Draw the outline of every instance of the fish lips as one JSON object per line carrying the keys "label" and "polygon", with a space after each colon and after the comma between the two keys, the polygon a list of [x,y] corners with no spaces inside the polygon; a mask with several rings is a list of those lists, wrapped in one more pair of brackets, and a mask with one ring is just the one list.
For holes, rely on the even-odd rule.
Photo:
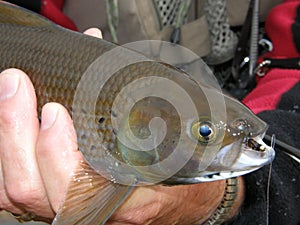
{"label": "fish lips", "polygon": [[209,182],[217,180],[221,180],[244,175],[254,171],[266,165],[270,164],[273,160],[275,156],[275,151],[273,147],[265,144],[262,139],[263,135],[256,136],[258,137],[251,138],[259,144],[260,150],[251,148],[248,143],[248,139],[246,138],[243,140],[237,141],[227,145],[221,148],[219,152],[216,156],[214,161],[209,165],[205,171],[200,171],[196,175],[195,171],[190,177],[175,176],[175,175],[163,183],[172,185],[181,184],[189,184],[205,182]]}
{"label": "fish lips", "polygon": [[[265,144],[260,136],[253,138],[245,138],[242,142],[238,141],[225,146],[220,150],[215,159],[213,163],[207,168],[217,168],[222,171],[231,171],[242,172],[247,173],[247,171],[252,171],[266,165],[271,163],[275,157],[275,153],[274,148]],[[236,156],[234,160],[230,160],[231,152],[234,152],[237,148],[239,152]],[[256,143],[256,148],[249,144],[250,140]]]}

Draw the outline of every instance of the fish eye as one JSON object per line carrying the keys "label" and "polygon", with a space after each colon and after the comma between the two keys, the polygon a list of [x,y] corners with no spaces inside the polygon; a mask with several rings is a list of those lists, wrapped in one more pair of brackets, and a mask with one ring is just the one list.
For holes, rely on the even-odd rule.
{"label": "fish eye", "polygon": [[197,139],[199,141],[204,143],[208,143],[214,140],[215,140],[216,134],[216,130],[214,125],[209,121],[204,121],[200,122],[196,122],[196,123],[192,125],[192,133],[193,137]]}

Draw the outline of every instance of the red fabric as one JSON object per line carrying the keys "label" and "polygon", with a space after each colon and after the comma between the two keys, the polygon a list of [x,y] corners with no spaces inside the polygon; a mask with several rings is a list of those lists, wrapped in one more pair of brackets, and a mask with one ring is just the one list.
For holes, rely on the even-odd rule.
{"label": "red fabric", "polygon": [[279,102],[281,98],[282,94],[283,94],[293,87],[294,85],[300,81],[300,70],[275,69],[273,69],[262,79],[261,79],[256,88],[249,94],[244,98],[243,103],[247,106],[256,114],[257,114],[263,111],[270,110],[274,110]]}
{"label": "red fabric", "polygon": [[267,18],[265,26],[265,30],[271,40],[273,44],[273,50],[262,57],[283,58],[288,58],[299,57],[299,52],[296,50],[291,29],[291,25],[295,22],[296,14],[296,10],[300,2],[299,0],[288,0],[283,3],[273,8],[270,12]]}
{"label": "red fabric", "polygon": [[[300,3],[300,0],[286,0],[284,3],[280,4],[272,9],[268,16],[265,29],[273,44],[273,50],[262,56],[259,61],[261,61],[265,58],[289,58],[300,57],[300,54],[295,47],[294,43],[293,34],[291,30],[291,26],[295,21],[297,11],[296,10]],[[300,81],[300,70],[273,68],[262,78],[257,78],[257,85],[251,93],[247,95],[243,102],[246,105],[256,114],[266,110],[274,110],[281,99],[281,95],[285,93],[297,83]]]}
{"label": "red fabric", "polygon": [[72,21],[73,20],[69,19],[66,15],[65,16],[61,10],[63,6],[64,0],[42,0],[41,14],[54,22],[66,28],[77,31],[77,27],[76,26]]}

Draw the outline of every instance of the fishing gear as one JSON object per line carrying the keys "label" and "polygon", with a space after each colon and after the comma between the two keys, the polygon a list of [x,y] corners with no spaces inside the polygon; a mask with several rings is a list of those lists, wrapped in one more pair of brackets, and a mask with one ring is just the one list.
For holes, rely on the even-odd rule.
{"label": "fishing gear", "polygon": [[275,144],[280,147],[280,151],[281,150],[284,152],[294,156],[299,159],[300,159],[300,149],[290,145],[282,141],[277,139],[272,141],[272,138],[273,138],[273,136],[265,135],[264,139],[269,142],[271,142],[271,147],[273,141],[273,144]]}

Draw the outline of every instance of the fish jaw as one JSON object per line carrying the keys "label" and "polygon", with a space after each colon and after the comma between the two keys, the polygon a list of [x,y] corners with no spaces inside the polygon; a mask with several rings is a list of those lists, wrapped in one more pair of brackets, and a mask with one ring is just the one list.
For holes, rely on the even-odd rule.
{"label": "fish jaw", "polygon": [[[254,138],[250,138],[255,140],[260,146],[261,150],[254,149],[248,146],[247,141],[231,143],[221,148],[215,159],[209,167],[205,171],[201,171],[197,174],[194,172],[192,176],[188,177],[178,176],[175,175],[163,183],[171,185],[184,184],[189,184],[205,182],[209,182],[217,180],[221,180],[244,175],[254,171],[262,167],[271,163],[275,157],[275,151],[273,147],[265,144],[262,139],[262,135],[261,135]],[[241,148],[240,153],[232,163],[228,164],[228,157],[227,157],[234,148]]]}
{"label": "fish jaw", "polygon": [[[233,170],[240,171],[245,171],[254,169],[255,170],[261,168],[261,167],[271,163],[275,157],[275,152],[273,147],[271,146],[266,145],[263,141],[261,137],[257,137],[252,139],[255,141],[260,145],[261,150],[257,149],[253,149],[248,146],[244,142],[243,144],[241,153],[232,167]],[[224,149],[227,147],[225,145]]]}
{"label": "fish jaw", "polygon": [[[260,137],[250,138],[253,140],[260,146],[260,149],[254,149],[248,146],[248,140],[243,141],[241,146],[239,142],[233,143],[225,146],[220,150],[212,164],[209,166],[208,171],[214,172],[214,171],[222,173],[222,172],[231,173],[235,172],[240,175],[248,173],[258,169],[272,162],[275,156],[275,152],[273,147],[266,145]],[[240,153],[235,159],[235,160],[228,163],[229,160],[227,160],[228,156],[234,148],[240,148]]]}

